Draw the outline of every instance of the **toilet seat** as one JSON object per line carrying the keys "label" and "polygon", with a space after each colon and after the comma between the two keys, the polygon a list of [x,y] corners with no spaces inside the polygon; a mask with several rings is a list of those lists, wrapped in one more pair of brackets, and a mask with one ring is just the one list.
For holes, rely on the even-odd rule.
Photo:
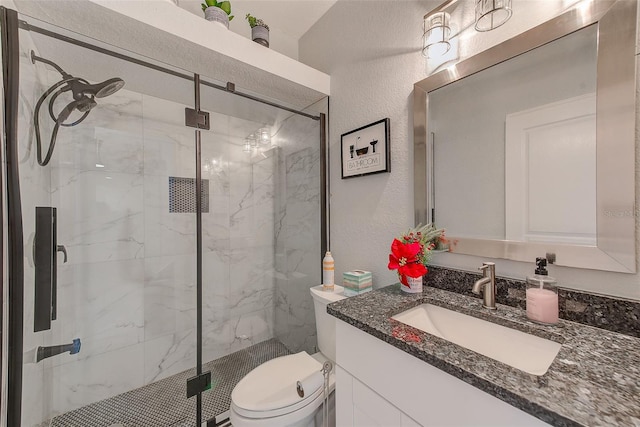
{"label": "toilet seat", "polygon": [[306,352],[301,352],[296,354],[284,356],[266,362],[254,369],[237,384],[231,395],[232,409],[240,416],[252,419],[261,419],[282,416],[298,410],[322,398],[323,390],[322,385],[314,390],[307,390],[304,397],[299,397],[296,390],[296,382],[322,369],[322,364]]}

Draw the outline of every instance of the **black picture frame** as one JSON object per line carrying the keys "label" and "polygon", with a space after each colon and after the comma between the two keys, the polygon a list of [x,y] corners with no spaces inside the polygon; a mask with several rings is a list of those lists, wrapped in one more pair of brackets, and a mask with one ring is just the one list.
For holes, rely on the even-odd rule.
{"label": "black picture frame", "polygon": [[341,165],[342,179],[357,177],[391,171],[390,164],[390,118],[385,118],[340,135],[341,137]]}

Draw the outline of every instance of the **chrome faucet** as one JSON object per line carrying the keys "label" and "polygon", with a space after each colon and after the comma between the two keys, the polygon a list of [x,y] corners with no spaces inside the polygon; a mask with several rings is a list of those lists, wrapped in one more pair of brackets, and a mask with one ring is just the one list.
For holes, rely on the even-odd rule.
{"label": "chrome faucet", "polygon": [[472,293],[479,294],[482,290],[483,294],[483,307],[490,310],[496,310],[495,297],[496,293],[495,270],[495,263],[491,262],[483,262],[483,266],[478,269],[483,272],[483,277],[475,282],[472,289]]}

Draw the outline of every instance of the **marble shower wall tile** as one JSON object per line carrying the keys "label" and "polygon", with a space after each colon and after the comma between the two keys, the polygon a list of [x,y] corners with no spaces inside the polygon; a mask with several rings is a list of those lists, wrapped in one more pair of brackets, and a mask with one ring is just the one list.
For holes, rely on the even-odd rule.
{"label": "marble shower wall tile", "polygon": [[134,174],[143,174],[143,137],[141,129],[121,130],[116,130],[105,127],[91,126],[88,119],[71,130],[59,135],[56,145],[55,158],[52,157],[51,167],[89,171],[116,172]]}
{"label": "marble shower wall tile", "polygon": [[209,318],[204,322],[203,329],[203,359],[208,360],[213,360],[245,347],[249,345],[249,339],[245,340],[236,334],[236,327],[239,321],[239,317],[233,318],[228,317],[223,319],[217,319]]}
{"label": "marble shower wall tile", "polygon": [[196,362],[196,337],[195,328],[165,335],[144,342],[144,364],[138,367],[144,366],[144,383],[147,384],[157,381],[195,366]]}
{"label": "marble shower wall tile", "polygon": [[230,278],[230,258],[229,241],[221,242],[221,249],[214,251],[203,252],[203,319],[211,319],[229,316],[231,311],[230,305],[230,301],[232,293],[236,292]]}
{"label": "marble shower wall tile", "polygon": [[144,261],[140,259],[106,262],[62,265],[58,267],[58,319],[52,322],[51,343],[68,343],[79,337],[82,342],[81,352],[76,355],[65,354],[47,359],[54,366],[72,363],[83,364],[86,360],[96,356],[141,343],[144,338]]}
{"label": "marble shower wall tile", "polygon": [[203,358],[206,360],[213,360],[271,338],[274,336],[274,324],[273,320],[274,314],[274,310],[273,305],[267,305],[266,307],[252,312],[248,312],[239,316],[207,322],[204,326],[203,341]]}
{"label": "marble shower wall tile", "polygon": [[[229,255],[230,281],[230,294],[235,294],[239,303],[245,296],[249,296],[256,291],[265,290],[273,291],[274,270],[275,268],[272,245],[265,244],[262,246],[258,246],[234,249],[230,249]],[[232,304],[233,307],[239,304]]]}
{"label": "marble shower wall tile", "polygon": [[58,229],[58,243],[66,246],[70,264],[101,262],[123,259],[143,258],[144,254],[143,180],[141,175],[135,174],[100,172],[57,168],[52,170],[52,204],[57,207]]}
{"label": "marble shower wall tile", "polygon": [[229,216],[230,232],[230,240],[231,248],[243,248],[256,245],[252,235],[255,211],[254,206],[253,193],[252,164],[239,163],[234,165],[235,173],[230,178]]}
{"label": "marble shower wall tile", "polygon": [[145,267],[144,282],[144,340],[149,341],[159,337],[184,331],[194,329],[196,321],[196,264],[193,255],[178,255],[146,258],[144,262]]}
{"label": "marble shower wall tile", "polygon": [[[149,119],[145,115],[144,126],[144,171],[146,175],[188,177],[195,178],[195,146],[193,130],[182,125],[174,125],[154,119]],[[150,109],[151,102],[145,102],[145,111]],[[184,115],[184,107],[182,107],[181,115]]]}
{"label": "marble shower wall tile", "polygon": [[276,160],[275,156],[255,162],[252,169],[254,210],[253,223],[254,236],[255,240],[261,245],[268,241],[273,248],[275,222],[275,200],[274,200],[276,189],[274,179]]}

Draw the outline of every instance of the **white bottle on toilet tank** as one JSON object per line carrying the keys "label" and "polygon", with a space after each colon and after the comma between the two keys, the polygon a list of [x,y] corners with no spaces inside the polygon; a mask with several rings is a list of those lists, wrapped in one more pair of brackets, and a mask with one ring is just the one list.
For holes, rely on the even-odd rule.
{"label": "white bottle on toilet tank", "polygon": [[327,291],[329,290],[333,290],[335,282],[334,281],[334,260],[332,256],[330,251],[327,251],[323,260],[323,280],[322,282],[323,286],[323,290]]}

